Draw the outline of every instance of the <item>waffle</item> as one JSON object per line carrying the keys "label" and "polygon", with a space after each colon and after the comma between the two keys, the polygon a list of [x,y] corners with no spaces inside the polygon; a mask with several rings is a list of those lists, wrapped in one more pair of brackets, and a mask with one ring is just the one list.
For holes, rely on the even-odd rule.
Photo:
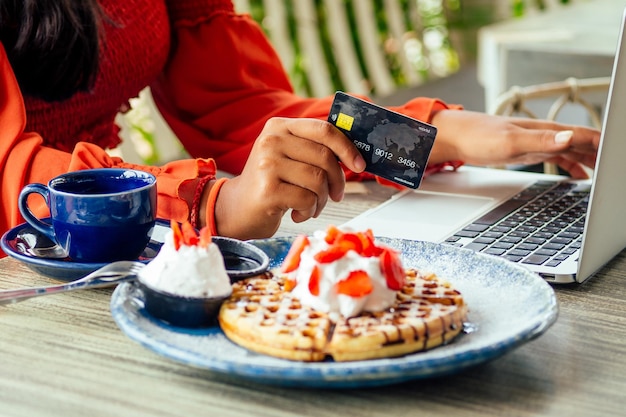
{"label": "waffle", "polygon": [[270,274],[246,279],[233,284],[233,294],[222,306],[219,315],[219,323],[226,336],[234,342],[252,351],[291,360],[312,362],[324,360],[329,357],[337,361],[349,361],[401,356],[406,354],[433,348],[449,341],[459,334],[463,327],[467,309],[461,294],[434,274],[423,274],[414,269],[407,270],[407,279],[403,288],[397,292],[395,305],[381,312],[364,312],[357,316],[348,318],[338,318],[302,305],[297,298],[285,289],[282,277]]}

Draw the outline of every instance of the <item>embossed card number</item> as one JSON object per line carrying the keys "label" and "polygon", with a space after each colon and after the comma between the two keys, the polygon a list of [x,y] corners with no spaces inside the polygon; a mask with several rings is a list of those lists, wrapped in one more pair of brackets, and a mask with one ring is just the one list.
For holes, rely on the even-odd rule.
{"label": "embossed card number", "polygon": [[436,127],[341,92],[337,91],[327,120],[332,123],[351,139],[363,156],[366,162],[366,171],[401,185],[414,189],[419,187],[436,135]]}

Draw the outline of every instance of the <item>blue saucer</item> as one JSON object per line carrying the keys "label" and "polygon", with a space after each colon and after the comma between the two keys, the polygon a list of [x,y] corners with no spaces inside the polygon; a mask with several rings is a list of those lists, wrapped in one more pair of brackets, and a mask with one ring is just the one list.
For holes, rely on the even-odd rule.
{"label": "blue saucer", "polygon": [[[40,274],[64,281],[73,281],[107,264],[105,263],[90,263],[76,262],[67,257],[55,257],[39,256],[33,253],[33,250],[40,250],[56,246],[53,242],[26,223],[24,223],[6,232],[0,241],[0,246],[6,254],[23,262],[32,269]],[[263,250],[250,243],[227,237],[213,236],[213,241],[219,248],[225,262],[226,271],[232,282],[251,276],[261,274],[268,269],[270,260]],[[157,219],[150,241],[139,258],[140,262],[147,263],[155,257],[163,244],[166,234],[170,229],[170,220]]]}
{"label": "blue saucer", "polygon": [[[35,256],[31,250],[36,247],[48,247],[54,244],[49,239],[35,231],[30,225],[24,223],[6,232],[0,240],[0,248],[8,255],[23,262],[32,269],[40,274],[64,281],[71,281],[79,278],[107,264],[105,263],[93,263],[75,262],[68,258],[54,258]],[[153,259],[161,248],[166,231],[170,229],[169,220],[157,219],[151,239],[138,260],[145,263]]]}

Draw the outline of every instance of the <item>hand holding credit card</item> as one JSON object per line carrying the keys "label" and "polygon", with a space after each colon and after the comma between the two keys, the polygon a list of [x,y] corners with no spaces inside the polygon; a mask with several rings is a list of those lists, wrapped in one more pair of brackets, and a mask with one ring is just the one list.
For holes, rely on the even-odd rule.
{"label": "hand holding credit card", "polygon": [[366,171],[401,185],[415,189],[420,185],[434,142],[437,131],[435,127],[417,120],[341,92],[337,91],[327,120],[334,125],[346,135],[356,146],[366,161]]}

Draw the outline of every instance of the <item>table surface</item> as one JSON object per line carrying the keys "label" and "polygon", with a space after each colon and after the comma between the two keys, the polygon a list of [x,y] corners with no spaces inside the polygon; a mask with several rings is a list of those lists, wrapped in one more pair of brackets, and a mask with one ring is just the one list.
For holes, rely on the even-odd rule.
{"label": "table surface", "polygon": [[[0,308],[0,416],[182,416],[205,415],[234,416],[399,416],[403,415],[482,416],[624,416],[623,395],[626,389],[626,252],[622,252],[584,285],[559,286],[555,289],[560,308],[559,319],[545,334],[498,359],[452,376],[413,381],[386,387],[333,390],[284,388],[243,381],[228,381],[209,372],[166,359],[132,341],[118,329],[109,312],[111,289],[89,290],[37,298]],[[285,221],[279,234],[307,233],[330,224],[340,224],[389,197],[394,191],[369,182],[364,187],[367,193],[349,194],[342,203],[331,203],[320,218],[301,224]],[[0,259],[0,289],[51,284],[54,280],[38,275],[13,258]]]}
{"label": "table surface", "polygon": [[528,16],[509,20],[484,27],[478,33],[478,79],[485,89],[485,105],[487,111],[491,111],[498,95],[515,85],[524,86],[564,80],[570,77],[584,78],[610,76],[612,71],[613,64],[623,12],[626,5],[625,0],[579,0],[567,5],[556,6],[545,12],[534,13]]}

